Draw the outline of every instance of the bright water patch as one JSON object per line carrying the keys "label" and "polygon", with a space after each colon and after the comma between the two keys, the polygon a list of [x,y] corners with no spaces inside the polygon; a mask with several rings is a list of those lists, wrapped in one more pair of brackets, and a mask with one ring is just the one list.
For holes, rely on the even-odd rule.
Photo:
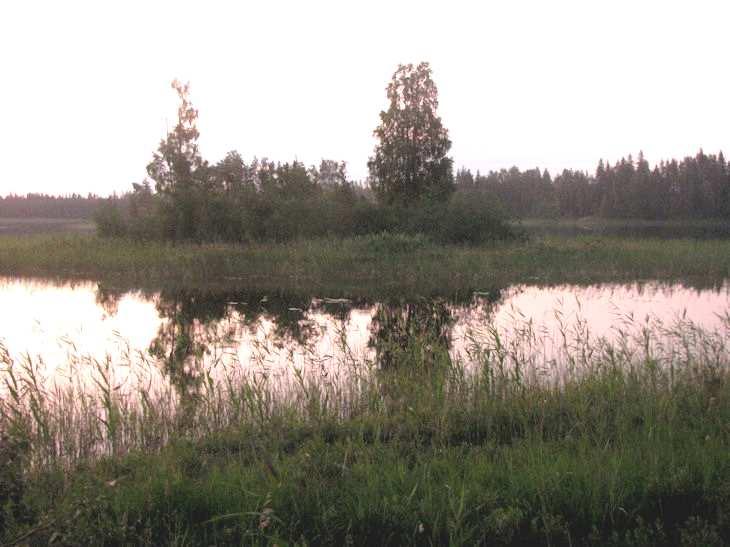
{"label": "bright water patch", "polygon": [[119,291],[90,282],[64,283],[18,278],[0,279],[0,341],[15,362],[30,357],[41,365],[46,378],[84,375],[80,362],[103,362],[116,370],[118,378],[126,378],[129,361],[143,361],[175,382],[193,382],[196,368],[235,367],[267,375],[288,375],[292,369],[325,372],[344,360],[366,362],[378,367],[391,367],[399,352],[418,342],[430,352],[445,351],[453,358],[468,360],[474,344],[511,353],[511,359],[538,366],[551,362],[575,345],[603,339],[610,341],[625,335],[640,337],[643,328],[670,329],[682,324],[716,332],[727,327],[730,296],[728,283],[713,287],[695,287],[679,283],[648,282],[624,284],[535,286],[521,285],[475,292],[465,299],[434,298],[397,302],[355,301],[323,295],[308,297],[238,291],[221,293],[200,291]]}

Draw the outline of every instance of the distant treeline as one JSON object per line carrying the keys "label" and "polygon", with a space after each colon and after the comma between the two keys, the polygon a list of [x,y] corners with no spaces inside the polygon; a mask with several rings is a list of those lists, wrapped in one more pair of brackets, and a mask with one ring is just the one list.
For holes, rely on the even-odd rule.
{"label": "distant treeline", "polygon": [[537,169],[522,171],[515,167],[483,175],[464,169],[457,171],[456,188],[475,190],[498,204],[512,217],[573,217],[596,216],[608,218],[667,219],[690,219],[703,218],[730,219],[730,168],[721,151],[718,155],[707,155],[701,150],[696,156],[678,160],[663,161],[652,169],[641,152],[636,161],[630,156],[612,164],[600,161],[594,175],[579,171],[565,170],[553,179],[548,172]]}
{"label": "distant treeline", "polygon": [[[539,169],[520,170],[516,167],[474,175],[469,169],[460,169],[455,176],[456,192],[479,196],[478,202],[517,218],[586,217],[653,219],[657,220],[699,218],[730,219],[730,168],[722,153],[710,156],[701,151],[696,156],[678,160],[662,161],[652,169],[642,154],[635,160],[630,156],[613,164],[600,161],[594,174],[567,169],[555,177]],[[367,218],[373,213],[369,206],[374,198],[369,187],[348,181],[343,163],[324,160],[318,168],[305,168],[301,163],[277,164],[264,160],[255,160],[247,166],[235,152],[213,167],[212,191],[206,199],[213,208],[200,222],[218,224],[220,230],[239,233],[249,221],[258,235],[284,239],[295,226],[287,226],[286,218],[308,211],[313,229],[324,222],[332,224],[335,232],[363,229],[387,222],[387,218]],[[131,208],[135,217],[152,207],[152,188],[136,184],[134,192],[108,198],[93,194],[58,196],[36,193],[0,197],[0,217],[94,218],[103,205],[116,204],[123,210]],[[223,211],[250,209],[248,217],[229,218]],[[343,217],[345,210],[355,206],[349,219]],[[290,205],[274,214],[282,201]],[[141,232],[152,227],[140,225],[135,230]],[[256,216],[270,219],[264,223]]]}
{"label": "distant treeline", "polygon": [[12,194],[5,197],[0,197],[0,218],[45,218],[90,219],[96,215],[102,205],[111,201],[116,201],[120,198],[104,198],[91,193],[86,196],[75,194],[64,196],[54,196],[36,193],[29,193],[25,195],[16,195]]}

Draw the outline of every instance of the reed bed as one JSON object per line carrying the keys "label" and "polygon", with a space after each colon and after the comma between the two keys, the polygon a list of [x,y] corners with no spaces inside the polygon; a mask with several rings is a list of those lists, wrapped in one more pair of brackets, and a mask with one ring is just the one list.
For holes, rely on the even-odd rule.
{"label": "reed bed", "polygon": [[[468,349],[457,355],[419,336],[393,348],[390,367],[342,351],[343,358],[325,365],[313,354],[306,365],[277,375],[222,359],[194,359],[184,364],[198,380],[192,389],[175,388],[150,356],[129,352],[115,361],[70,356],[64,381],[43,376],[48,367],[27,355],[17,362],[1,349],[3,395],[0,399],[0,499],[3,508],[0,537],[5,544],[287,544],[382,544],[719,545],[730,538],[730,346],[730,318],[725,316],[719,329],[710,332],[680,317],[674,324],[624,322],[612,338],[592,338],[580,322],[564,326],[555,349],[540,351],[544,340],[528,321],[516,321],[510,337],[488,325],[470,330]],[[223,343],[217,355],[229,355]]]}

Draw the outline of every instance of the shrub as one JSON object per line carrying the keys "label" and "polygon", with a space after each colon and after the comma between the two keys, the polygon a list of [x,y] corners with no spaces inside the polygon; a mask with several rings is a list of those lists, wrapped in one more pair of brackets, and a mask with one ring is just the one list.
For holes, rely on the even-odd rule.
{"label": "shrub", "polygon": [[99,235],[103,237],[121,237],[127,235],[127,225],[123,218],[122,214],[119,207],[116,203],[110,201],[102,206],[96,214],[94,218]]}

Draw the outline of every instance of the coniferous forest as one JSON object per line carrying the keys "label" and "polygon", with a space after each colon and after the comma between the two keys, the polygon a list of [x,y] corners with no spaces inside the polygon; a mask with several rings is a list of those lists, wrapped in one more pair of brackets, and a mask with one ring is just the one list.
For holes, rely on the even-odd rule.
{"label": "coniferous forest", "polygon": [[730,169],[722,153],[708,155],[701,150],[693,157],[687,157],[682,160],[661,161],[653,169],[641,151],[635,160],[631,155],[612,164],[600,160],[594,174],[567,169],[553,178],[548,172],[537,169],[522,171],[516,168],[475,175],[468,169],[458,170],[456,177],[456,187],[483,192],[500,205],[513,217],[554,217],[573,218],[589,216],[608,218],[630,218],[658,220],[711,218],[716,219],[730,219]]}
{"label": "coniferous forest", "polygon": [[29,193],[24,195],[10,194],[4,197],[0,196],[0,218],[28,218],[85,219],[92,218],[103,204],[118,198],[106,198],[92,194],[85,196],[73,193],[69,195],[58,196],[38,193]]}

